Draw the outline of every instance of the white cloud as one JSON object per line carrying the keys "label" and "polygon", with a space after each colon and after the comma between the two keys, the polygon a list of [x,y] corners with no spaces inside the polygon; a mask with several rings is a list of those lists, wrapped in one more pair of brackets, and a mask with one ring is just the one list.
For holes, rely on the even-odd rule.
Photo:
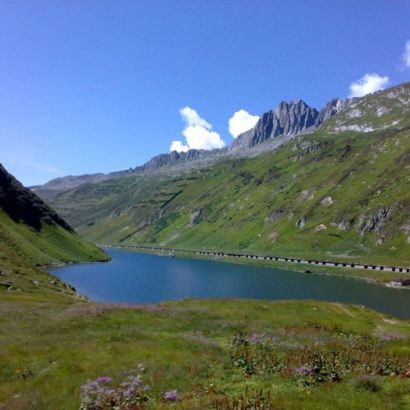
{"label": "white cloud", "polygon": [[187,106],[179,110],[179,112],[182,118],[187,125],[188,126],[199,126],[210,130],[212,127],[212,125],[202,118],[199,115],[195,110]]}
{"label": "white cloud", "polygon": [[250,114],[246,110],[240,109],[239,111],[235,112],[229,120],[229,131],[233,138],[238,137],[242,133],[254,127],[259,119],[259,116]]}
{"label": "white cloud", "polygon": [[349,97],[359,97],[375,92],[379,90],[383,90],[389,82],[389,77],[387,76],[382,77],[375,73],[368,73],[355,82],[351,83],[349,89],[350,89],[350,93]]}
{"label": "white cloud", "polygon": [[402,56],[402,60],[404,64],[404,68],[406,69],[410,69],[410,40],[408,40],[405,45],[405,49],[403,54]]}
{"label": "white cloud", "polygon": [[171,153],[173,151],[182,152],[186,152],[190,149],[189,148],[188,146],[183,144],[180,140],[173,140],[171,144],[170,149]]}
{"label": "white cloud", "polygon": [[185,152],[190,149],[203,149],[208,150],[216,148],[221,148],[225,146],[225,142],[220,137],[219,133],[212,131],[212,125],[202,118],[199,115],[195,110],[189,107],[185,107],[180,110],[181,116],[186,125],[182,133],[186,140],[186,144],[179,140],[173,141],[170,147],[170,151],[175,150],[179,152]]}

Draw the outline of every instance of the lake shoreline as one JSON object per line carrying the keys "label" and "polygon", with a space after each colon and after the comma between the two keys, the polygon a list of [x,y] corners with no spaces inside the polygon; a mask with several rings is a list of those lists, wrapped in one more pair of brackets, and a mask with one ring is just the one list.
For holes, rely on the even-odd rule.
{"label": "lake shoreline", "polygon": [[197,260],[204,260],[248,266],[275,268],[292,272],[303,273],[307,275],[313,275],[334,276],[348,278],[399,290],[409,290],[410,288],[405,286],[397,287],[390,286],[390,281],[398,278],[398,273],[383,271],[383,276],[387,276],[387,278],[378,278],[362,275],[370,272],[375,273],[377,272],[361,269],[353,270],[355,274],[351,274],[352,271],[348,272],[346,268],[329,266],[311,265],[305,264],[316,270],[308,269],[299,269],[295,268],[302,265],[291,265],[291,262],[283,262],[271,260],[263,260],[248,258],[235,258],[227,256],[212,256],[204,254],[198,254],[193,252],[185,252],[181,251],[175,252],[170,251],[166,253],[162,250],[148,249],[133,247],[128,247],[113,245],[101,245],[102,248],[108,248],[160,256],[167,257],[185,258]]}
{"label": "lake shoreline", "polygon": [[408,319],[409,303],[408,294],[392,289],[370,280],[359,280],[355,277],[328,274],[323,272],[308,274],[276,267],[233,263],[222,258],[212,259],[186,257],[182,255],[178,257],[162,257],[153,253],[111,248],[108,252],[112,257],[112,263],[99,265],[91,264],[66,265],[49,272],[60,280],[73,286],[80,298],[96,303],[129,304],[137,305],[144,304],[154,304],[189,299],[248,299],[271,300],[312,300],[356,304],[387,314]]}

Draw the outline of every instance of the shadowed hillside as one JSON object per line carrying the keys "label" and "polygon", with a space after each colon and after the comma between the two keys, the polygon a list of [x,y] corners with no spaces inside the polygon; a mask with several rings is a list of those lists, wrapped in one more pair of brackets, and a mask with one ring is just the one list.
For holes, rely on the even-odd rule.
{"label": "shadowed hillside", "polygon": [[107,260],[106,255],[99,249],[76,234],[70,226],[36,195],[26,188],[11,175],[0,164],[0,279],[1,291],[31,292],[35,290],[70,290],[70,288],[38,269],[38,266],[68,262]]}

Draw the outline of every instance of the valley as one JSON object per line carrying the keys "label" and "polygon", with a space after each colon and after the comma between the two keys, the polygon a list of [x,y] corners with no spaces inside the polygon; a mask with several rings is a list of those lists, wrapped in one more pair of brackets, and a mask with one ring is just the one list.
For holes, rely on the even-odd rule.
{"label": "valley", "polygon": [[350,102],[346,108],[328,118],[318,130],[305,134],[297,135],[272,150],[265,139],[258,145],[270,148],[256,156],[231,156],[228,149],[224,159],[218,159],[211,165],[195,166],[195,161],[186,169],[177,165],[165,166],[150,172],[130,171],[125,175],[94,183],[86,183],[51,196],[39,187],[34,188],[85,237],[97,243],[109,245],[152,246],[213,251],[258,253],[295,258],[326,260],[338,263],[352,263],[410,267],[410,194],[408,187],[410,180],[409,156],[410,152],[409,83]]}
{"label": "valley", "polygon": [[158,0],[86,1],[6,1],[1,2],[0,35],[0,410],[410,410],[410,1],[177,1]]}
{"label": "valley", "polygon": [[[249,132],[230,149],[155,157],[148,165],[114,173],[60,178],[30,191],[0,167],[0,312],[0,409],[112,409],[116,407],[150,409],[300,409],[338,408],[409,408],[410,332],[406,306],[408,292],[340,278],[306,274],[342,275],[382,283],[407,276],[410,263],[410,164],[410,87],[408,83],[349,102],[318,126],[303,128],[278,114],[263,117],[265,137],[261,141]],[[266,118],[275,118],[297,134],[268,136]],[[293,117],[296,122],[321,116],[297,101]],[[168,258],[144,254],[120,254],[115,247],[182,258]],[[219,263],[219,261],[252,264],[272,269]],[[107,261],[112,263],[68,266],[73,263]],[[238,155],[239,141],[247,144]],[[76,289],[69,273],[77,275]],[[128,271],[121,271],[124,257]],[[93,244],[105,245],[106,252]],[[303,270],[304,274],[282,269]]]}

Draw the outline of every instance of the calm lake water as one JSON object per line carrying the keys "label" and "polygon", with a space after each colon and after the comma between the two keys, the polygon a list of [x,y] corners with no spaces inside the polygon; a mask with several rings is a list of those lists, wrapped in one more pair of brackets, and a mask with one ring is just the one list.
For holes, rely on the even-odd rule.
{"label": "calm lake water", "polygon": [[166,257],[111,249],[107,251],[113,259],[107,263],[75,265],[52,269],[52,273],[75,287],[77,291],[95,301],[104,302],[139,303],[157,303],[162,301],[189,298],[247,298],[272,300],[281,299],[314,299],[358,304],[402,318],[410,318],[410,291],[394,289],[346,278],[301,273],[275,269],[191,259]]}

